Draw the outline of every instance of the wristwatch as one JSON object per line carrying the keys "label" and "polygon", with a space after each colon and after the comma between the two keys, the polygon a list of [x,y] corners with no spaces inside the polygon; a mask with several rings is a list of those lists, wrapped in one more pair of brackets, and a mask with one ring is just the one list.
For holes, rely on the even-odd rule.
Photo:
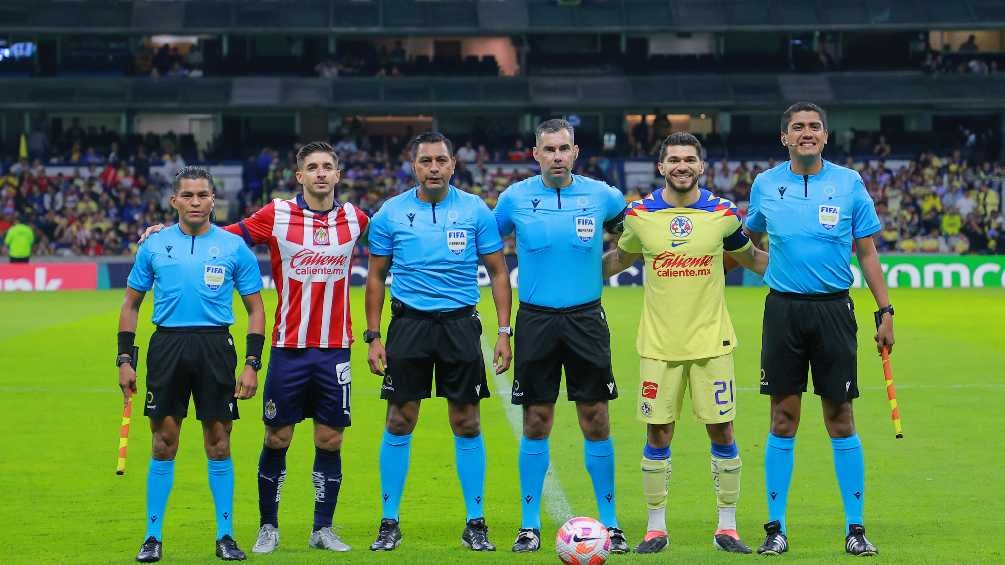
{"label": "wristwatch", "polygon": [[245,365],[249,366],[257,372],[261,369],[262,365],[260,358],[248,357],[246,360]]}
{"label": "wristwatch", "polygon": [[498,329],[498,333],[499,335],[503,335],[512,336],[513,332],[511,327],[509,326],[500,326]]}
{"label": "wristwatch", "polygon": [[381,337],[381,333],[378,331],[368,330],[363,331],[363,341],[368,344],[372,342],[372,341]]}
{"label": "wristwatch", "polygon": [[123,364],[132,363],[132,356],[129,354],[118,354],[116,358],[116,367],[118,368]]}
{"label": "wristwatch", "polygon": [[892,304],[891,304],[881,308],[877,311],[877,315],[881,316],[885,313],[888,313],[892,316],[890,317],[894,316],[894,308]]}

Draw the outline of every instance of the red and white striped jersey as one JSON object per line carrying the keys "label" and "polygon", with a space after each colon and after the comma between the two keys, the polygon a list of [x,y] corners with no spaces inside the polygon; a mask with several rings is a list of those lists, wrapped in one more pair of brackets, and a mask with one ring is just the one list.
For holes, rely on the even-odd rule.
{"label": "red and white striped jersey", "polygon": [[279,299],[276,311],[272,346],[289,348],[348,348],[353,341],[349,300],[349,285],[352,254],[358,238],[366,229],[369,219],[363,211],[349,203],[338,204],[326,214],[310,211],[301,195],[289,200],[276,199],[246,219],[224,228],[254,244],[268,244],[270,252],[271,269]]}

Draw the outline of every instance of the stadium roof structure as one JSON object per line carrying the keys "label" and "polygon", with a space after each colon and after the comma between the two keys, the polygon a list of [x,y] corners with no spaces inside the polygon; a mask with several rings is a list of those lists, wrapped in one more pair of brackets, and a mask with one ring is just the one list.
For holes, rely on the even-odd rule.
{"label": "stadium roof structure", "polygon": [[473,34],[556,32],[574,33],[845,30],[862,31],[944,29],[991,29],[1005,27],[1005,3],[1000,0],[865,0],[807,0],[799,3],[785,0],[606,0],[602,1],[534,0],[217,0],[5,0],[0,7],[0,31],[28,33],[293,33],[406,34],[427,35],[448,33]]}
{"label": "stadium roof structure", "polygon": [[719,74],[623,77],[504,77],[290,78],[256,77],[180,79],[120,78],[0,78],[5,109],[101,109],[112,107],[131,109],[219,110],[233,108],[262,109],[327,107],[372,112],[460,109],[473,110],[540,107],[556,109],[624,108],[633,106],[733,110],[776,109],[780,104],[808,97],[834,107],[898,107],[999,110],[1005,97],[1005,75],[927,75],[918,71],[897,72],[802,74]]}

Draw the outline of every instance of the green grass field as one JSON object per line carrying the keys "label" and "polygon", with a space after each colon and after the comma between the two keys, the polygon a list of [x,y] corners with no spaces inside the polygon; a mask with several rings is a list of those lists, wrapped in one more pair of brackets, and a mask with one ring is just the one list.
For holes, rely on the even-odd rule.
{"label": "green grass field", "polygon": [[[1005,381],[1005,292],[998,290],[895,290],[897,345],[893,360],[906,438],[894,440],[879,361],[872,346],[871,296],[859,290],[861,400],[856,402],[857,426],[865,446],[867,473],[866,526],[885,563],[1002,562],[1005,556],[999,537],[1005,528],[1002,478]],[[127,475],[114,475],[121,400],[112,361],[121,291],[0,294],[0,376],[5,443],[0,453],[0,563],[126,563],[133,559],[143,533],[146,470],[151,437],[143,416],[133,417]],[[331,556],[306,547],[314,502],[309,473],[314,450],[309,429],[301,429],[291,448],[280,514],[283,545],[275,555],[248,557],[259,563],[556,563],[550,539],[558,524],[545,512],[545,547],[539,554],[515,556],[508,551],[519,522],[517,459],[518,437],[507,418],[508,388],[493,387],[494,397],[482,403],[482,422],[488,450],[487,517],[497,554],[472,554],[459,545],[464,515],[444,401],[433,398],[424,404],[413,444],[411,467],[402,506],[403,546],[392,554],[373,555],[367,550],[380,516],[377,458],[385,408],[378,395],[379,379],[367,371],[363,343],[354,347],[353,421],[343,448],[344,480],[335,521],[353,552]],[[808,394],[798,443],[789,517],[791,552],[780,560],[805,564],[849,560],[843,553],[843,515],[818,401]],[[729,288],[728,302],[741,343],[736,355],[739,396],[736,435],[745,465],[738,517],[741,534],[751,546],[759,545],[766,512],[763,489],[763,445],[768,427],[768,402],[756,393],[763,289]],[[702,428],[689,417],[680,422],[673,447],[673,477],[668,520],[672,538],[670,551],[660,556],[612,556],[612,563],[730,563],[759,557],[718,554],[710,544],[715,518],[707,439]],[[634,342],[641,301],[640,288],[606,289],[604,299],[614,340],[615,371],[624,395],[610,406],[616,448],[619,518],[633,546],[644,531],[646,515],[638,467],[644,427],[634,419],[637,364]],[[165,563],[213,562],[213,516],[199,426],[193,419],[183,431],[174,486],[165,520]],[[256,468],[262,436],[260,395],[242,403],[232,442],[237,474],[235,519],[238,542],[249,552],[258,526]],[[571,405],[561,402],[552,439],[552,470],[574,514],[595,515],[596,511],[583,463],[582,444]],[[151,302],[142,308],[138,344],[147,347]],[[353,313],[358,334],[362,328],[362,291],[354,288]],[[495,328],[490,299],[482,298],[485,328]],[[265,291],[270,328],[276,293]],[[233,332],[242,337],[246,327],[240,319]]]}

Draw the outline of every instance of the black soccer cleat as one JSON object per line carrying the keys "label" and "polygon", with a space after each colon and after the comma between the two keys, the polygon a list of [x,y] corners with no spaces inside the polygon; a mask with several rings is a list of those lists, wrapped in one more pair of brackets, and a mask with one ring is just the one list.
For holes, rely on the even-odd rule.
{"label": "black soccer cleat", "polygon": [[216,555],[219,559],[227,561],[240,561],[246,559],[246,555],[237,545],[235,540],[229,535],[225,535],[220,539],[216,541]]}
{"label": "black soccer cleat", "polygon": [[786,536],[781,531],[780,521],[775,520],[764,525],[766,536],[764,543],[758,548],[757,553],[761,555],[779,555],[788,551],[788,545]]}
{"label": "black soccer cleat", "polygon": [[140,550],[136,556],[136,561],[148,563],[160,561],[162,557],[162,542],[151,536],[146,539],[141,546]]}
{"label": "black soccer cleat", "polygon": [[668,547],[669,543],[669,537],[667,532],[653,530],[646,533],[643,541],[636,548],[636,553],[643,554],[659,553]]}
{"label": "black soccer cleat", "polygon": [[541,545],[540,538],[540,530],[526,528],[519,530],[517,538],[512,547],[512,552],[534,552],[539,550]]}
{"label": "black soccer cleat", "polygon": [[486,524],[484,518],[476,518],[468,521],[462,535],[462,542],[464,546],[469,548],[474,551],[495,551],[496,547],[490,542],[487,535],[488,529]]}
{"label": "black soccer cleat", "polygon": [[742,542],[735,530],[718,530],[714,535],[713,540],[713,544],[716,549],[730,553],[750,554],[752,551],[747,545]]}
{"label": "black soccer cleat", "polygon": [[610,553],[621,554],[626,554],[630,552],[630,549],[624,532],[619,528],[608,528],[611,544]]}
{"label": "black soccer cleat", "polygon": [[878,550],[865,536],[865,530],[863,526],[858,524],[851,524],[849,527],[849,532],[846,538],[846,552],[855,556],[874,556],[879,554]]}
{"label": "black soccer cleat", "polygon": [[370,547],[371,551],[391,551],[397,548],[401,544],[402,534],[397,520],[385,518],[381,520],[376,538]]}

